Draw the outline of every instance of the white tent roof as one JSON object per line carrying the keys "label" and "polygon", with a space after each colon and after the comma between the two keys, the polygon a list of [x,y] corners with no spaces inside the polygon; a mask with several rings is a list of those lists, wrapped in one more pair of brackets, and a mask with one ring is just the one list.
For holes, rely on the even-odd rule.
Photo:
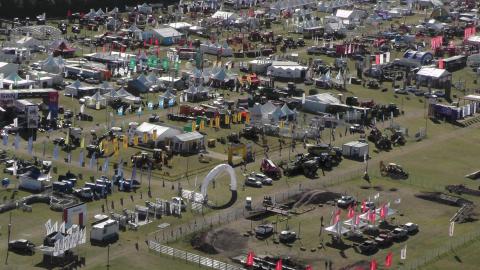
{"label": "white tent roof", "polygon": [[338,98],[329,93],[319,93],[319,94],[308,96],[307,95],[306,100],[315,102],[319,102],[329,104],[340,104],[340,102]]}
{"label": "white tent roof", "polygon": [[121,88],[118,90],[117,89],[116,95],[119,97],[121,97],[134,96],[126,90],[123,87]]}
{"label": "white tent roof", "polygon": [[352,15],[353,11],[354,10],[350,10],[338,9],[336,12],[335,16],[343,19],[347,19]]}
{"label": "white tent roof", "polygon": [[338,235],[342,235],[349,232],[351,230],[342,226],[341,222],[337,222],[337,223],[331,226],[325,228],[324,230],[333,234]]}
{"label": "white tent roof", "polygon": [[364,221],[365,220],[360,219],[357,225],[353,224],[356,222],[354,220],[355,218],[356,217],[349,219],[343,222],[343,224],[350,228],[354,226],[356,228],[360,228],[360,229],[365,227],[369,224]]}
{"label": "white tent roof", "polygon": [[262,112],[265,113],[269,114],[275,111],[276,110],[276,106],[274,105],[269,101],[263,105],[262,108]]}
{"label": "white tent roof", "polygon": [[417,73],[417,75],[425,76],[435,78],[440,78],[449,74],[450,74],[449,72],[444,69],[440,69],[431,67],[422,67]]}
{"label": "white tent roof", "polygon": [[[397,211],[387,206],[386,205],[387,210],[386,217],[392,216],[392,215],[396,214]],[[381,208],[377,208],[376,210],[376,214],[379,215],[380,215]]]}
{"label": "white tent roof", "polygon": [[90,99],[94,100],[94,101],[98,102],[106,100],[106,98],[101,95],[99,91],[98,90],[95,94],[90,97]]}
{"label": "white tent roof", "polygon": [[156,130],[157,136],[157,140],[161,140],[169,137],[173,137],[182,133],[180,130],[170,127],[163,126],[157,125],[150,123],[145,122],[136,128],[136,132],[142,134],[144,133],[153,134],[153,130]]}
{"label": "white tent roof", "polygon": [[288,116],[297,114],[289,108],[286,104],[286,102],[282,107],[281,109],[284,114],[284,115]]}

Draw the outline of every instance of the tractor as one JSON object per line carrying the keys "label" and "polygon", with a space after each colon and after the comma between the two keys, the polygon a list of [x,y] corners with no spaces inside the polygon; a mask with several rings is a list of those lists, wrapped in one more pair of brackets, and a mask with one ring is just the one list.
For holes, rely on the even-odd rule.
{"label": "tractor", "polygon": [[277,166],[272,160],[265,158],[263,160],[262,158],[261,164],[260,171],[264,173],[266,175],[275,179],[277,179],[281,178],[282,173],[280,167]]}
{"label": "tractor", "polygon": [[387,135],[382,135],[375,143],[376,148],[380,150],[390,150],[392,148],[392,144]]}
{"label": "tractor", "polygon": [[367,137],[368,140],[374,143],[375,143],[382,137],[382,133],[378,128],[374,127],[370,132],[368,136]]}
{"label": "tractor", "polygon": [[244,137],[245,138],[253,141],[257,141],[259,137],[260,131],[259,129],[253,126],[246,126],[240,133],[240,137]]}
{"label": "tractor", "polygon": [[136,168],[153,168],[153,163],[154,163],[152,159],[147,152],[144,151],[138,152],[130,157],[133,164]]}
{"label": "tractor", "polygon": [[404,179],[408,178],[409,174],[403,170],[403,168],[399,165],[394,163],[390,163],[386,165],[385,165],[383,161],[380,162],[380,167],[381,175],[385,177],[388,176],[392,178],[399,179]]}
{"label": "tractor", "polygon": [[240,143],[240,137],[238,133],[232,132],[234,133],[232,133],[228,135],[227,134],[227,138],[228,142],[235,143],[237,144]]}
{"label": "tractor", "polygon": [[306,156],[302,154],[298,154],[293,161],[289,162],[289,163],[282,167],[284,175],[289,176],[291,176],[303,173],[306,177],[311,178],[315,177],[317,171],[319,167],[318,166],[318,162],[314,159],[310,159]]}

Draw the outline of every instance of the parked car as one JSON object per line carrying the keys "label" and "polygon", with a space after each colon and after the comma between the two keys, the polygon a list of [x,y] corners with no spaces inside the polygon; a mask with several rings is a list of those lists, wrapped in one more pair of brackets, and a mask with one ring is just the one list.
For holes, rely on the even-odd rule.
{"label": "parked car", "polygon": [[34,252],[35,245],[31,242],[29,240],[23,239],[19,239],[17,240],[13,240],[8,243],[8,250],[11,251],[22,253],[31,254],[35,253]]}
{"label": "parked car", "polygon": [[93,78],[86,78],[85,81],[86,83],[93,84],[100,84],[100,80]]}
{"label": "parked car", "polygon": [[408,233],[405,229],[401,228],[396,228],[390,232],[390,234],[394,240],[398,240],[406,238]]}
{"label": "parked car", "polygon": [[273,184],[273,180],[265,175],[260,173],[254,173],[252,172],[250,176],[253,177],[258,180],[261,181],[262,185],[271,185]]}
{"label": "parked car", "polygon": [[296,233],[294,231],[290,231],[286,230],[287,231],[282,231],[279,236],[279,241],[282,243],[291,243],[295,241],[296,239]]}
{"label": "parked car", "polygon": [[408,91],[406,89],[396,88],[395,90],[394,88],[394,93],[397,94],[408,95]]}
{"label": "parked car", "polygon": [[262,187],[262,182],[253,177],[247,177],[245,180],[245,185],[248,186],[255,187],[259,188]]}
{"label": "parked car", "polygon": [[373,253],[378,250],[377,244],[375,241],[371,240],[366,240],[359,245],[359,249],[362,254],[369,254]]}
{"label": "parked car", "polygon": [[392,235],[385,233],[381,233],[374,239],[378,246],[381,247],[389,247],[393,240]]}
{"label": "parked car", "polygon": [[408,222],[401,226],[400,227],[408,232],[408,234],[413,234],[417,232],[418,232],[419,228],[418,230],[418,225],[414,223],[410,222]]}
{"label": "parked car", "polygon": [[264,224],[257,226],[255,229],[255,234],[257,238],[262,239],[266,238],[273,234],[273,225],[269,224]]}
{"label": "parked car", "polygon": [[347,207],[353,204],[354,204],[355,200],[352,196],[341,196],[341,198],[337,200],[337,205],[340,207]]}

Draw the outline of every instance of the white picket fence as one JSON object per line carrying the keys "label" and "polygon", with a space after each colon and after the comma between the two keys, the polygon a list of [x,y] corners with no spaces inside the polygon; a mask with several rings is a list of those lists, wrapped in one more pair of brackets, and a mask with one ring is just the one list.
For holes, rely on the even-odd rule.
{"label": "white picket fence", "polygon": [[168,246],[162,245],[154,241],[150,240],[149,239],[148,244],[150,249],[165,255],[167,255],[193,263],[202,266],[220,270],[246,270],[243,268],[239,267],[209,258],[205,257],[185,251],[173,248]]}

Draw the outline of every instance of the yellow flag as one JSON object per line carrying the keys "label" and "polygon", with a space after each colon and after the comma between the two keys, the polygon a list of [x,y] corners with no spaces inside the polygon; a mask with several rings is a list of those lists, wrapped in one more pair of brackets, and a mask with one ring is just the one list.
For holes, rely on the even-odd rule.
{"label": "yellow flag", "polygon": [[103,150],[103,141],[104,140],[100,141],[99,145],[99,149],[102,150]]}
{"label": "yellow flag", "polygon": [[230,117],[227,113],[225,116],[225,123],[227,126],[230,122]]}
{"label": "yellow flag", "polygon": [[283,121],[279,121],[279,126],[280,128],[284,128],[284,122]]}
{"label": "yellow flag", "polygon": [[134,144],[136,147],[139,143],[139,138],[137,134],[135,134],[134,137]]}
{"label": "yellow flag", "polygon": [[210,128],[213,128],[214,124],[214,118],[210,118]]}
{"label": "yellow flag", "polygon": [[220,128],[220,118],[218,115],[215,120],[216,123],[216,127],[219,128]]}
{"label": "yellow flag", "polygon": [[82,137],[80,144],[80,148],[85,148],[85,137]]}
{"label": "yellow flag", "polygon": [[200,122],[199,130],[202,131],[204,131],[205,127],[204,121],[203,118]]}
{"label": "yellow flag", "polygon": [[233,113],[232,118],[232,122],[235,123],[237,122],[237,114],[235,113]]}
{"label": "yellow flag", "polygon": [[128,136],[124,136],[123,139],[123,147],[124,149],[128,149]]}
{"label": "yellow flag", "polygon": [[103,143],[104,153],[105,155],[109,155],[110,151],[108,143],[108,141],[106,141]]}
{"label": "yellow flag", "polygon": [[245,122],[248,124],[250,124],[250,113],[248,113],[246,114],[246,118]]}
{"label": "yellow flag", "polygon": [[155,140],[157,139],[157,131],[155,128],[153,131],[153,135],[152,139]]}
{"label": "yellow flag", "polygon": [[192,123],[192,127],[191,125],[192,130],[193,131],[191,132],[196,131],[196,120],[193,120]]}
{"label": "yellow flag", "polygon": [[146,143],[147,143],[148,139],[148,137],[147,132],[144,132],[143,135],[143,141],[141,142]]}
{"label": "yellow flag", "polygon": [[240,112],[238,112],[237,118],[237,122],[242,122],[242,113]]}

